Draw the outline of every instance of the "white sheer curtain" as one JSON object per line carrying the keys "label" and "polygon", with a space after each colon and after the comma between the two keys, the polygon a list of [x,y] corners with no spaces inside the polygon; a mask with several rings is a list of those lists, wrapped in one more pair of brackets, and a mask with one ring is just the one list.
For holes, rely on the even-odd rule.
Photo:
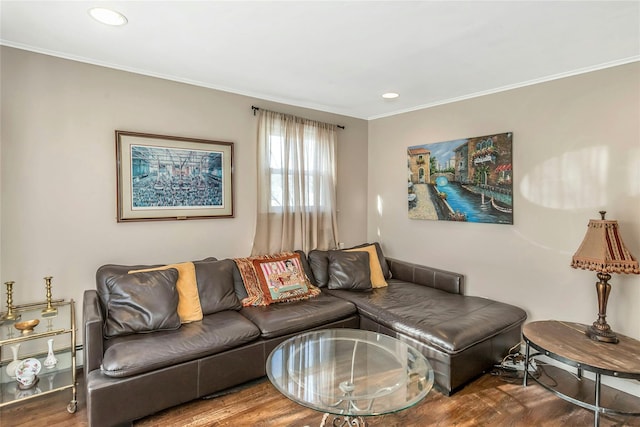
{"label": "white sheer curtain", "polygon": [[332,249],[337,246],[338,238],[335,189],[336,183],[336,148],[337,126],[261,109],[258,130],[258,201],[257,224],[252,255],[267,254],[300,249],[307,252],[313,249]]}

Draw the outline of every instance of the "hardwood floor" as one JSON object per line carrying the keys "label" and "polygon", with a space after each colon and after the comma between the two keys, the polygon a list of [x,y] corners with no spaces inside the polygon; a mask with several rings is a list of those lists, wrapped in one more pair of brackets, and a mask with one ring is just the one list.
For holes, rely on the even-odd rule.
{"label": "hardwood floor", "polygon": [[[434,390],[420,403],[412,408],[396,413],[368,419],[370,427],[420,426],[464,427],[477,426],[560,426],[564,427],[593,426],[594,416],[592,412],[562,400],[535,383],[523,388],[520,380],[509,382],[508,378],[486,374],[449,398]],[[134,427],[169,426],[212,426],[291,427],[320,426],[322,414],[289,401],[274,388],[267,379],[263,378],[216,397],[198,400],[163,411],[135,422]],[[79,384],[79,398],[78,411],[74,414],[67,413],[66,407],[72,393],[66,391],[44,396],[0,409],[0,427],[22,427],[31,426],[62,427],[87,426],[86,409],[82,384]],[[618,405],[640,411],[639,399],[611,389],[605,388],[603,392],[603,402],[614,402]],[[602,415],[600,425],[604,427],[617,426],[640,426],[640,418],[614,415]],[[586,383],[584,394],[588,396],[593,392]]]}

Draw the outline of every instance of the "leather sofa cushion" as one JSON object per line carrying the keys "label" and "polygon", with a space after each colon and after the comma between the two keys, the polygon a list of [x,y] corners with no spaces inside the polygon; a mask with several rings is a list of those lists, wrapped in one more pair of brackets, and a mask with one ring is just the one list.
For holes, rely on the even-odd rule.
{"label": "leather sofa cushion", "polygon": [[383,287],[387,286],[387,285],[380,261],[379,261],[375,245],[370,245],[352,249],[347,249],[343,250],[346,252],[363,251],[369,254],[370,279],[371,281],[372,287],[376,288]]}
{"label": "leather sofa cushion", "polygon": [[106,317],[103,332],[106,338],[139,333],[146,333],[154,331],[175,329],[180,327],[180,318],[177,311],[178,303],[178,294],[176,288],[176,283],[178,279],[178,271],[172,268],[159,271],[153,271],[111,276],[107,279],[105,284],[108,291],[106,310]]}
{"label": "leather sofa cushion", "polygon": [[361,316],[365,316],[382,325],[415,339],[435,347],[451,355],[462,352],[472,346],[504,331],[526,320],[526,312],[517,307],[483,298],[453,294],[421,285],[390,279],[387,287],[374,289],[370,292],[353,292],[342,290],[327,290],[331,294],[352,302],[356,305]]}
{"label": "leather sofa cushion", "polygon": [[173,268],[178,271],[178,279],[176,283],[176,287],[178,295],[178,306],[177,311],[182,323],[188,323],[202,320],[203,315],[197,286],[195,268],[193,262],[184,262],[182,263],[170,264],[163,266],[140,270],[132,270],[128,273],[136,273]]}
{"label": "leather sofa cushion", "polygon": [[375,248],[380,265],[385,279],[389,279],[392,278],[392,274],[390,268],[379,243],[376,242],[372,243],[366,243],[352,247],[345,250],[358,249],[366,247],[373,245]]}
{"label": "leather sofa cushion", "polygon": [[372,289],[372,283],[370,277],[370,269],[369,254],[365,252],[329,251],[329,280],[327,285],[328,289],[337,289],[356,290],[360,291]]}
{"label": "leather sofa cushion", "polygon": [[[97,290],[101,305],[104,309],[107,305],[109,295],[109,291],[106,285],[106,282],[109,277],[126,274],[130,271],[154,269],[154,268],[163,267],[163,264],[143,265],[129,265],[107,264],[98,268],[96,275],[96,290]],[[216,257],[209,257],[202,260],[203,261],[215,261]],[[106,315],[106,311],[101,314]]]}
{"label": "leather sofa cushion", "polygon": [[300,255],[300,257],[301,263],[307,277],[311,283],[312,285],[317,286],[316,280],[308,261],[307,256],[304,252],[300,250],[297,250],[293,252],[296,253]]}
{"label": "leather sofa cushion", "polygon": [[308,255],[308,262],[312,271],[316,281],[316,285],[321,288],[327,287],[329,280],[329,273],[328,269],[329,263],[328,251],[318,250],[312,250]]}
{"label": "leather sofa cushion", "polygon": [[207,260],[194,262],[196,278],[201,307],[204,315],[212,314],[218,312],[226,310],[239,310],[241,306],[234,289],[233,272],[235,264],[231,259],[219,260]]}
{"label": "leather sofa cushion", "polygon": [[124,377],[160,369],[167,366],[174,365],[231,349],[255,340],[260,334],[258,328],[248,320],[235,311],[224,311],[206,316],[199,322],[184,324],[178,329],[170,331],[163,331],[142,335],[118,337],[105,342],[105,350],[101,367],[101,371],[106,375],[112,377]]}
{"label": "leather sofa cushion", "polygon": [[[102,308],[105,310],[108,305],[108,302],[110,291],[107,285],[107,281],[110,277],[128,274],[129,271],[136,270],[140,270],[162,266],[160,265],[122,265],[108,264],[99,267],[96,273],[96,287]],[[106,316],[106,311],[102,313]]]}
{"label": "leather sofa cushion", "polygon": [[[308,262],[316,283],[314,284],[320,288],[327,287],[329,280],[329,252],[333,251],[313,250],[308,254]],[[367,243],[344,250],[347,251],[358,249],[365,250],[364,248],[371,246],[374,246],[383,276],[387,279],[390,279],[392,275],[379,243],[375,242],[376,243]]]}
{"label": "leather sofa cushion", "polygon": [[273,338],[305,330],[348,317],[356,313],[356,309],[353,303],[322,293],[315,297],[307,300],[275,304],[267,306],[243,307],[240,312],[244,316],[253,322],[260,330],[263,338]]}

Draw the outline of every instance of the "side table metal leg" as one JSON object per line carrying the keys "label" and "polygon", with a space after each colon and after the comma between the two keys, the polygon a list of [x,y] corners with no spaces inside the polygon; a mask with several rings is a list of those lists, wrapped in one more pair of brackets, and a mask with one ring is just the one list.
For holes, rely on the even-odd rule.
{"label": "side table metal leg", "polygon": [[596,373],[595,392],[595,404],[594,425],[595,427],[599,427],[600,408],[601,388],[601,375],[600,373]]}
{"label": "side table metal leg", "polygon": [[526,340],[525,353],[524,367],[523,380],[523,386],[526,387],[527,385],[529,366],[530,345],[528,340]]}

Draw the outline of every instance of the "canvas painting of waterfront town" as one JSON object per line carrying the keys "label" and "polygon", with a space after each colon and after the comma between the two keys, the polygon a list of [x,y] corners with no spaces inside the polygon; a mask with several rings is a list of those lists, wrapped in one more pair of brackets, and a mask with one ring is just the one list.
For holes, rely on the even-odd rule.
{"label": "canvas painting of waterfront town", "polygon": [[513,176],[512,153],[512,132],[420,145],[408,147],[407,154],[408,180],[408,206],[409,218],[414,219],[455,221],[502,224],[513,224]]}

